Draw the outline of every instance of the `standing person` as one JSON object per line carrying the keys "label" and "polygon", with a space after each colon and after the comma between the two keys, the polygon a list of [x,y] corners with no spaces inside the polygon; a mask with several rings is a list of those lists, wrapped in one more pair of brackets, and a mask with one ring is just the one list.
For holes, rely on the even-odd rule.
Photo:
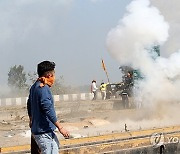
{"label": "standing person", "polygon": [[106,98],[106,85],[103,81],[100,86],[101,96],[102,96],[102,100],[105,100]]}
{"label": "standing person", "polygon": [[95,94],[94,95],[93,99],[91,100],[96,100],[97,98],[97,90],[98,88],[96,86],[96,82],[97,81],[93,80],[91,86],[91,93]]}
{"label": "standing person", "polygon": [[58,154],[59,152],[59,142],[56,135],[55,135],[54,131],[57,127],[59,131],[64,137],[68,138],[69,136],[69,132],[58,122],[55,111],[53,98],[51,93],[50,88],[54,83],[55,79],[55,63],[53,62],[48,61],[44,61],[40,63],[39,63],[37,67],[37,72],[39,77],[35,83],[31,87],[29,96],[27,104],[28,115],[30,120],[29,125],[30,126],[32,135],[38,146],[40,150],[41,154]]}
{"label": "standing person", "polygon": [[133,90],[132,92],[133,88],[133,78],[132,73],[128,72],[127,75],[126,74],[123,81],[124,83],[125,89],[129,96],[131,97],[132,95]]}

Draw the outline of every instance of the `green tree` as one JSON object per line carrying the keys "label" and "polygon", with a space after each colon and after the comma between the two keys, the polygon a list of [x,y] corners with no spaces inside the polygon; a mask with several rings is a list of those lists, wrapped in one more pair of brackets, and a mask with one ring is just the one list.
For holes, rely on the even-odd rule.
{"label": "green tree", "polygon": [[27,78],[26,77],[26,73],[24,71],[24,67],[22,65],[16,66],[16,65],[12,67],[11,67],[9,72],[8,75],[8,85],[14,89],[17,90],[23,90],[27,89],[27,85],[26,82]]}

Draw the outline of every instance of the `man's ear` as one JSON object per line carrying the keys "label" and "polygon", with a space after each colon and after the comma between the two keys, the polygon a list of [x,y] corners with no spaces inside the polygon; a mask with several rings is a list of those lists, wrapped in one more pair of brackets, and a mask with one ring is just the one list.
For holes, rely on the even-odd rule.
{"label": "man's ear", "polygon": [[48,78],[52,77],[52,74],[47,74],[46,78],[47,77]]}

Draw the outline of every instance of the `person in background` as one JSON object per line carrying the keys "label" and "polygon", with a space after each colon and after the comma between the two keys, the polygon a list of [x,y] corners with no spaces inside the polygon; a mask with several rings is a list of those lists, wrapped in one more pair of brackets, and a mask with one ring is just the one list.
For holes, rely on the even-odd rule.
{"label": "person in background", "polygon": [[100,86],[101,96],[102,96],[102,100],[105,100],[106,98],[106,85],[103,81]]}
{"label": "person in background", "polygon": [[91,86],[91,93],[95,94],[94,95],[93,99],[91,100],[96,100],[97,98],[97,89],[98,89],[96,85],[96,81],[94,80],[93,79]]}
{"label": "person in background", "polygon": [[127,92],[130,97],[132,96],[133,90],[133,83],[134,85],[133,81],[133,77],[132,73],[128,72],[127,75],[126,74],[123,80],[124,84],[124,88],[126,92]]}
{"label": "person in background", "polygon": [[133,78],[131,73],[129,71],[126,76],[125,74],[124,81],[124,83],[129,86],[133,84]]}
{"label": "person in background", "polygon": [[39,148],[41,154],[58,154],[59,152],[59,142],[57,137],[54,131],[57,127],[59,131],[65,138],[69,138],[69,132],[58,122],[55,111],[53,98],[51,92],[50,87],[54,84],[55,78],[55,63],[53,62],[48,61],[44,61],[40,63],[39,63],[37,67],[37,72],[39,77],[35,83],[34,83],[30,89],[30,92],[27,104],[28,115],[30,120],[29,125],[31,129],[32,136]]}

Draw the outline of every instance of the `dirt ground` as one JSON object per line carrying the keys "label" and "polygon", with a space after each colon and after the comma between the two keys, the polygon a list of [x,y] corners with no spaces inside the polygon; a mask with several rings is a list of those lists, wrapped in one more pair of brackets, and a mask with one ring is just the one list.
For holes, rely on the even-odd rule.
{"label": "dirt ground", "polygon": [[[101,109],[82,111],[74,111],[69,113],[63,114],[59,112],[59,107],[56,107],[57,116],[59,120],[65,128],[69,131],[72,136],[76,138],[90,136],[94,136],[113,133],[114,132],[125,132],[125,125],[127,126],[127,130],[131,131],[133,130],[137,130],[162,127],[180,125],[179,116],[180,114],[178,110],[180,108],[180,104],[176,103],[177,104],[171,104],[159,106],[158,109],[153,109],[145,108],[137,109],[133,108],[129,109],[116,108],[110,109]],[[31,133],[28,124],[29,120],[28,119],[26,108],[25,106],[19,106],[17,107],[1,107],[0,112],[0,134],[1,138],[0,143],[0,147],[6,147],[10,146],[30,144],[30,137]],[[58,138],[63,139],[62,135],[57,132]]]}

